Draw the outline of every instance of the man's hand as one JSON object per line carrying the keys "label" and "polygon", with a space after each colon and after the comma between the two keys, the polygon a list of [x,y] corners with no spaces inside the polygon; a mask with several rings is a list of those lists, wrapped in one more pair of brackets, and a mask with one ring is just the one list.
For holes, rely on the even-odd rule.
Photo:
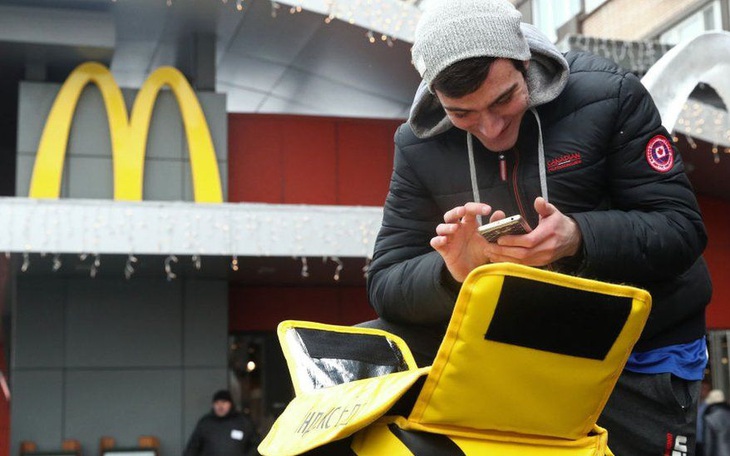
{"label": "man's hand", "polygon": [[555,206],[549,203],[543,197],[537,197],[533,205],[539,216],[539,222],[537,227],[529,233],[524,235],[509,235],[501,237],[498,242],[486,245],[484,254],[494,262],[510,262],[539,267],[544,266],[565,257],[573,256],[578,252],[582,244],[582,236],[578,227],[574,220],[561,213]]}
{"label": "man's hand", "polygon": [[[475,268],[489,262],[485,249],[487,242],[477,231],[478,224],[476,215],[487,216],[491,211],[491,207],[486,204],[472,202],[452,209],[444,214],[444,223],[438,225],[436,229],[437,236],[431,239],[430,245],[441,254],[450,273],[459,282],[463,282],[468,274]],[[501,212],[497,211],[492,217]]]}

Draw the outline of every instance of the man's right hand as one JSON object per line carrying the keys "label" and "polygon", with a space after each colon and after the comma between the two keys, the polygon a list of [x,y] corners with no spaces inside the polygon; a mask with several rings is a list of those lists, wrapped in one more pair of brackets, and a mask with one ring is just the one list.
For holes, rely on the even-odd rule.
{"label": "man's right hand", "polygon": [[[477,231],[478,223],[476,215],[488,216],[492,210],[488,204],[470,202],[463,206],[459,206],[450,210],[444,214],[444,223],[438,225],[436,229],[436,236],[431,239],[430,244],[444,259],[446,267],[456,281],[463,282],[469,273],[477,267],[490,262],[484,251],[487,242]],[[501,211],[497,211],[491,216],[492,221],[505,216]]]}

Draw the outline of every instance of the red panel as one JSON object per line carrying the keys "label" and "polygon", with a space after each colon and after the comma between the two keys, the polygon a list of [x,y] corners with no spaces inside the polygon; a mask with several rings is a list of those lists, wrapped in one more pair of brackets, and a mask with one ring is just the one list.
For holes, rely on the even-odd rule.
{"label": "red panel", "polygon": [[251,202],[284,203],[284,185],[283,162],[281,138],[284,133],[284,121],[270,116],[256,117],[237,114],[229,114],[229,125],[228,200],[232,202]]}
{"label": "red panel", "polygon": [[338,204],[347,205],[359,205],[382,206],[387,194],[392,169],[393,147],[393,135],[401,121],[342,121],[337,124],[338,142]]}
{"label": "red panel", "polygon": [[332,324],[351,325],[375,318],[375,314],[367,301],[365,287],[349,287],[345,288],[329,287],[248,287],[232,285],[229,289],[229,328],[231,332],[244,331],[273,331],[281,321],[291,319],[312,321]]}
{"label": "red panel", "polygon": [[341,118],[251,114],[229,114],[229,164],[228,195],[231,202],[259,202],[305,204],[382,205],[386,194],[392,169],[393,134],[401,120],[357,120]]}
{"label": "red panel", "polygon": [[364,287],[349,287],[340,289],[340,307],[341,313],[340,324],[347,325],[352,325],[377,318],[377,316],[375,312],[368,302],[366,290]]}
{"label": "red panel", "polygon": [[335,288],[263,287],[249,287],[231,286],[229,292],[229,326],[231,331],[273,331],[281,321],[289,319],[308,320],[335,324],[339,323],[339,315],[337,293]]}
{"label": "red panel", "polygon": [[704,255],[709,267],[713,282],[713,295],[711,303],[707,310],[707,317],[708,327],[712,329],[730,329],[730,280],[730,222],[730,202],[723,201],[715,198],[701,197],[699,199],[709,239]]}
{"label": "red panel", "polygon": [[302,117],[289,120],[285,128],[282,128],[282,141],[284,153],[284,202],[294,204],[336,204],[336,180],[337,182],[335,131],[334,123],[331,119],[313,118],[309,119]]}

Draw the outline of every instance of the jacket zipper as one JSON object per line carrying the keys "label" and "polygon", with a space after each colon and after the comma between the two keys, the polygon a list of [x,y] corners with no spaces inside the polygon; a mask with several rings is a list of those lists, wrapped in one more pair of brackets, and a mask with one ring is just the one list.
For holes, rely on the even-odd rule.
{"label": "jacket zipper", "polygon": [[499,153],[498,160],[499,158],[499,172],[501,181],[506,182],[507,180],[507,171],[506,158],[504,154],[503,153]]}
{"label": "jacket zipper", "polygon": [[[519,151],[516,146],[514,149],[514,163],[512,171],[512,180],[513,194],[520,214],[523,220],[527,221],[526,214],[519,194],[518,185],[517,174],[519,163]],[[506,165],[505,167],[505,174],[506,172]]]}
{"label": "jacket zipper", "polygon": [[[520,196],[519,195],[517,174],[519,162],[519,151],[515,146],[514,151],[515,161],[512,172],[512,183],[514,195],[518,208],[518,210],[523,220],[527,221],[527,220]],[[552,263],[547,263],[544,267],[547,271],[552,271],[555,269]],[[531,226],[530,228],[535,229]]]}

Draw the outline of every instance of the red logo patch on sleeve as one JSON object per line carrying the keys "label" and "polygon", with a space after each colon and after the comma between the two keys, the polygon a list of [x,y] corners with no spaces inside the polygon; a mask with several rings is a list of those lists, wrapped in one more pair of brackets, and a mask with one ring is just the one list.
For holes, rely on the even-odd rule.
{"label": "red logo patch on sleeve", "polygon": [[650,166],[655,170],[662,173],[669,171],[673,167],[674,161],[674,151],[668,139],[662,135],[657,135],[649,141],[646,147],[646,159]]}

